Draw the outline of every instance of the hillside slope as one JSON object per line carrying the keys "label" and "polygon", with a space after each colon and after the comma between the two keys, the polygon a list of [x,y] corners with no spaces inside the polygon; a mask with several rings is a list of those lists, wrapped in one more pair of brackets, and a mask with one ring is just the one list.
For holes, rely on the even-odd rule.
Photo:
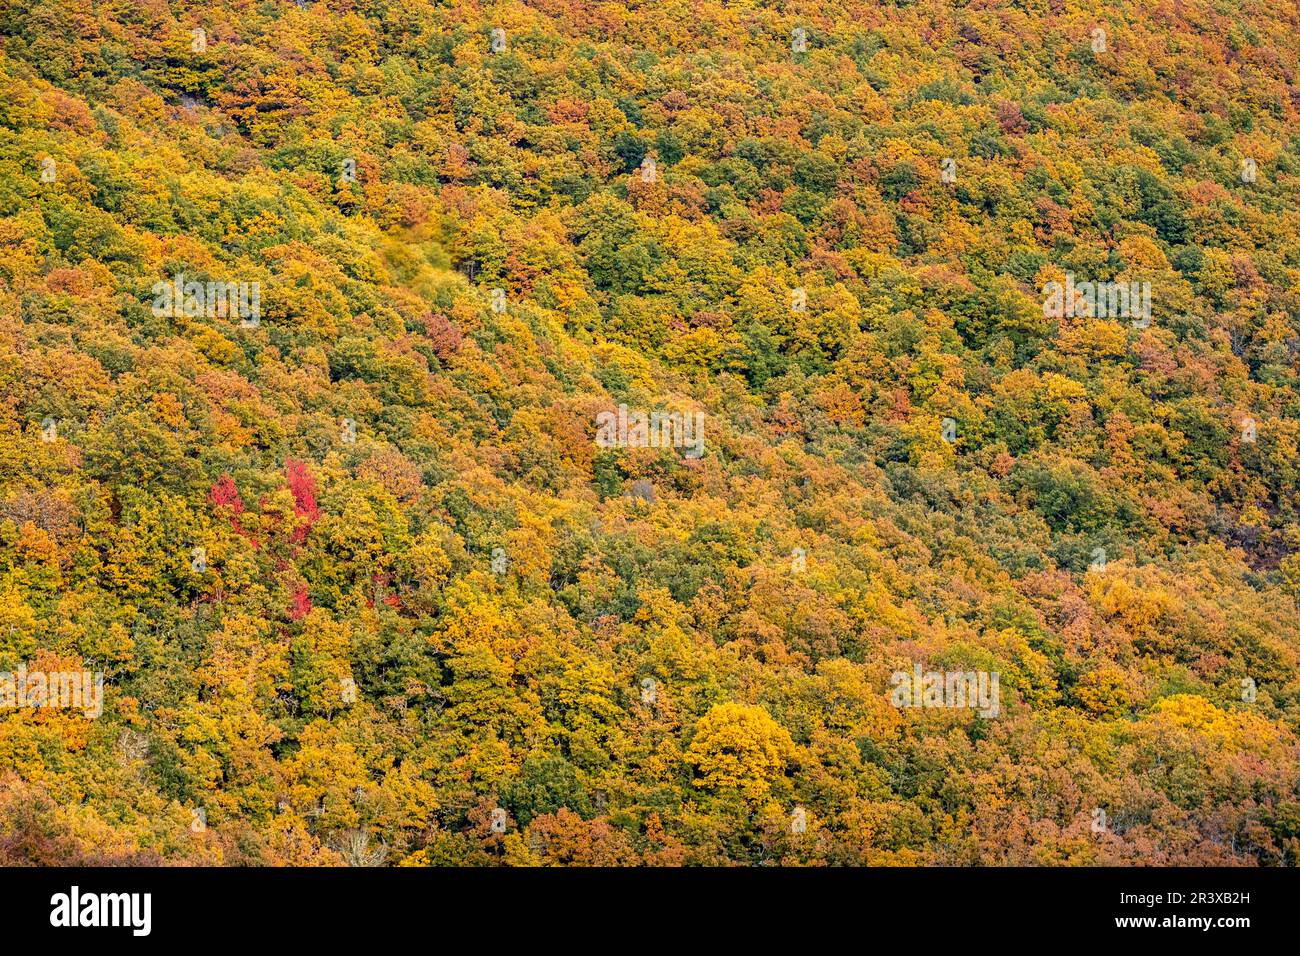
{"label": "hillside slope", "polygon": [[[14,705],[0,711],[0,863],[403,864],[786,864],[1192,863],[1293,865],[1300,850],[1300,471],[1300,12],[1251,0],[691,3],[174,2],[0,1],[0,670],[103,673],[102,714]],[[702,455],[687,447],[603,447],[597,417],[618,409],[703,414]],[[897,706],[892,684],[915,669],[998,675],[998,710]],[[1051,283],[1147,284],[1150,316],[1050,309]]]}

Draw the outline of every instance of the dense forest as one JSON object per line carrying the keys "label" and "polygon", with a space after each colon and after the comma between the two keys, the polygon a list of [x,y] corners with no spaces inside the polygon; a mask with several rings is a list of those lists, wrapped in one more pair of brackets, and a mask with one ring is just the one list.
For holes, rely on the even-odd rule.
{"label": "dense forest", "polygon": [[[1300,829],[1300,10],[1251,0],[699,0],[471,2],[444,0],[0,0],[0,668],[18,693],[0,694],[0,864],[365,865],[680,865],[1297,864]],[[997,707],[899,706],[897,679],[922,671],[996,676]],[[102,700],[84,709],[31,704],[31,674],[102,674]]]}

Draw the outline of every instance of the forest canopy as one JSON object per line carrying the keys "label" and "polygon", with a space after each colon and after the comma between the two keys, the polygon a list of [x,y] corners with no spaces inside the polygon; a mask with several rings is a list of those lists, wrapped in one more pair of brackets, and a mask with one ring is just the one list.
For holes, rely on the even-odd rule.
{"label": "forest canopy", "polygon": [[[1300,10],[1234,0],[886,0],[882,2],[281,0],[0,0],[0,672],[0,863],[256,865],[780,865],[1173,864],[1294,865],[1300,852]],[[83,706],[53,706],[55,674],[100,678],[59,685]]]}

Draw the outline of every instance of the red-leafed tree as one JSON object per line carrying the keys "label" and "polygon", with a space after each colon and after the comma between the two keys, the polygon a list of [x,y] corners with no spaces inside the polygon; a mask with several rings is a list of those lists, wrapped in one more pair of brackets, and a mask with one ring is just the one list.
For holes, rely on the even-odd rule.
{"label": "red-leafed tree", "polygon": [[295,513],[301,521],[291,537],[295,543],[301,543],[321,515],[316,499],[317,486],[315,480],[308,471],[305,463],[294,459],[287,459],[285,465],[288,485],[295,501]]}

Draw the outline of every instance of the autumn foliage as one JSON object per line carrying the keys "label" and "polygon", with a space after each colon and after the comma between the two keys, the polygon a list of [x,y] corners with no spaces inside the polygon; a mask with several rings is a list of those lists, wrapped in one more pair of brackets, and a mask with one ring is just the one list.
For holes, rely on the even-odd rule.
{"label": "autumn foliage", "polygon": [[[0,864],[408,865],[1295,864],[1300,853],[1300,98],[1300,17],[1294,4],[1042,0],[471,4],[345,0],[120,4],[0,0],[0,672],[55,659],[104,674],[103,716],[21,706],[0,711]],[[595,416],[617,406],[704,412],[704,452],[597,446]],[[892,705],[890,676],[917,666],[1000,675],[1000,713]],[[1152,320],[1044,314],[1043,287],[1069,276],[1152,285]],[[258,283],[260,316],[155,308],[153,286],[182,274],[199,283]]]}

